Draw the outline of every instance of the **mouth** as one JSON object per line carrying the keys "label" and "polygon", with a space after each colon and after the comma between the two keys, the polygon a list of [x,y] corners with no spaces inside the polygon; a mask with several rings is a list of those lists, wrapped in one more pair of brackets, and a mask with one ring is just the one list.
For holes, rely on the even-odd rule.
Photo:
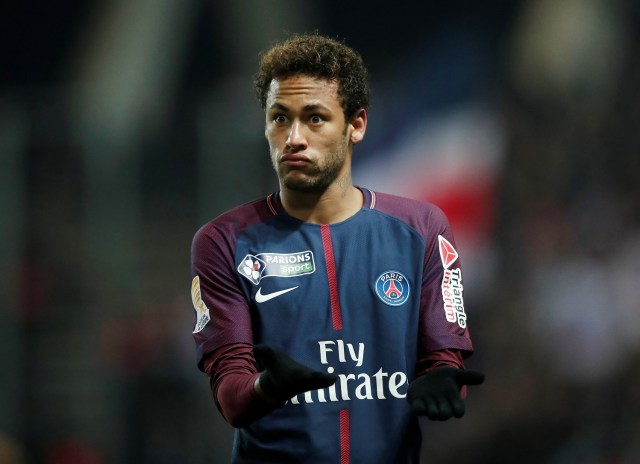
{"label": "mouth", "polygon": [[283,155],[280,159],[280,163],[289,166],[302,166],[306,165],[310,163],[310,159],[306,156],[298,154],[289,154]]}

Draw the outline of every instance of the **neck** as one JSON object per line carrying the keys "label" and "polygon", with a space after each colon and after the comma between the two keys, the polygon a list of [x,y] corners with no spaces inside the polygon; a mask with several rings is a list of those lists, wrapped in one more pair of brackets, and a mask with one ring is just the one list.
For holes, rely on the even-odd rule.
{"label": "neck", "polygon": [[362,207],[364,198],[362,192],[351,184],[351,178],[339,180],[331,185],[328,189],[322,192],[303,192],[291,190],[281,185],[280,195],[283,207],[288,214],[302,221],[319,224],[331,224],[343,221],[357,213]]}

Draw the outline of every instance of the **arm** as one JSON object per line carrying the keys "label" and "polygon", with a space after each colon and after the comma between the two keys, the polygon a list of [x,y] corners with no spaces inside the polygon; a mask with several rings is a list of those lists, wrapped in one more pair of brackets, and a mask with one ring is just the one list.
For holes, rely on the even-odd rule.
{"label": "arm", "polygon": [[[233,344],[218,348],[206,357],[205,370],[210,378],[210,383],[217,407],[228,422],[235,427],[244,427],[285,404],[292,397],[300,393],[331,386],[338,378],[334,375],[316,371],[296,362],[286,354],[265,345]],[[259,374],[255,366],[254,355],[264,363],[265,369]]]}
{"label": "arm", "polygon": [[425,354],[422,358],[418,360],[417,367],[417,377],[421,376],[433,370],[438,367],[454,367],[460,369],[464,369],[464,363],[462,355],[459,350],[443,349]]}
{"label": "arm", "polygon": [[463,417],[465,409],[463,400],[467,397],[467,385],[480,385],[484,380],[484,375],[478,372],[464,370],[464,363],[461,352],[457,350],[448,349],[429,352],[418,360],[416,378],[409,386],[407,396],[413,412],[418,415],[425,416],[433,420],[446,420],[452,417]]}
{"label": "arm", "polygon": [[437,240],[433,240],[425,255],[422,295],[421,329],[419,335],[419,356],[417,366],[417,377],[410,384],[406,395],[414,414],[425,415],[433,420],[446,420],[452,417],[462,417],[465,411],[464,402],[466,395],[466,385],[480,385],[484,380],[484,375],[478,372],[464,370],[463,358],[471,354],[473,348],[469,336],[463,298],[463,287],[461,279],[461,266],[448,222],[442,213],[439,220],[440,226],[437,230]]}
{"label": "arm", "polygon": [[210,380],[210,384],[216,406],[225,419],[234,427],[239,428],[249,424],[272,411],[279,405],[268,401],[257,393],[254,385],[260,374],[256,367],[251,345],[243,343],[236,343],[222,346],[207,355],[204,362],[205,370]]}
{"label": "arm", "polygon": [[461,418],[465,411],[464,400],[466,396],[466,385],[480,385],[484,380],[484,375],[478,372],[465,370],[462,351],[455,349],[442,349],[425,353],[418,359],[416,379],[411,382],[407,393],[407,398],[414,413],[418,415],[423,415],[433,420],[446,420],[452,417]]}
{"label": "arm", "polygon": [[461,418],[464,414],[465,408],[463,399],[464,395],[462,391],[466,385],[478,385],[484,382],[484,375],[479,372],[452,367],[441,366],[435,368],[411,382],[407,394],[407,398],[414,413],[418,415],[424,415],[433,420],[446,420],[452,417]]}
{"label": "arm", "polygon": [[464,400],[466,396],[466,385],[480,385],[484,380],[484,375],[478,372],[464,370],[464,363],[462,354],[459,350],[451,349],[444,349],[425,353],[417,362],[417,377],[410,383],[407,395],[412,411],[418,415],[423,415],[433,420],[446,420],[452,417],[458,418],[463,416],[465,411]]}

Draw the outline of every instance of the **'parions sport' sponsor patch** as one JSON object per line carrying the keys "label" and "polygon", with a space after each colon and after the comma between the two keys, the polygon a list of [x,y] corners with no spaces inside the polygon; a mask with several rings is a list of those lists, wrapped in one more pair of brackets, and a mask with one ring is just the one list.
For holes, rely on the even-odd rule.
{"label": "'parions sport' sponsor patch", "polygon": [[253,284],[256,285],[264,278],[269,277],[292,277],[309,274],[315,272],[315,264],[313,252],[309,250],[305,251],[285,254],[279,253],[260,253],[255,255],[247,254],[242,260],[237,269],[239,273]]}
{"label": "'parions sport' sponsor patch", "polygon": [[193,333],[197,333],[201,331],[207,324],[210,320],[209,310],[208,308],[202,299],[199,278],[199,276],[195,276],[192,281],[191,293],[193,305],[196,312],[197,318],[195,326]]}
{"label": "'parions sport' sponsor patch", "polygon": [[377,279],[375,283],[375,290],[378,297],[386,304],[392,306],[398,306],[402,305],[408,300],[410,292],[409,282],[403,274],[397,271],[390,270],[382,273]]}

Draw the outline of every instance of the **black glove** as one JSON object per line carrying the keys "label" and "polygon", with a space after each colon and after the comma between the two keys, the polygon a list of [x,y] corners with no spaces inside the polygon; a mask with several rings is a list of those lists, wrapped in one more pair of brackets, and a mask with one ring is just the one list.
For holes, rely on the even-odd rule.
{"label": "black glove", "polygon": [[285,402],[296,395],[307,391],[325,388],[334,384],[339,379],[336,375],[316,371],[293,360],[287,354],[262,344],[254,346],[253,351],[257,360],[261,361],[265,368],[258,380],[259,386],[263,393],[275,402]]}
{"label": "black glove", "polygon": [[418,415],[424,415],[433,420],[447,420],[453,416],[457,418],[462,417],[465,411],[464,403],[459,390],[465,385],[480,385],[484,380],[484,375],[479,372],[449,367],[439,367],[416,379],[410,383],[407,395],[412,411]]}

